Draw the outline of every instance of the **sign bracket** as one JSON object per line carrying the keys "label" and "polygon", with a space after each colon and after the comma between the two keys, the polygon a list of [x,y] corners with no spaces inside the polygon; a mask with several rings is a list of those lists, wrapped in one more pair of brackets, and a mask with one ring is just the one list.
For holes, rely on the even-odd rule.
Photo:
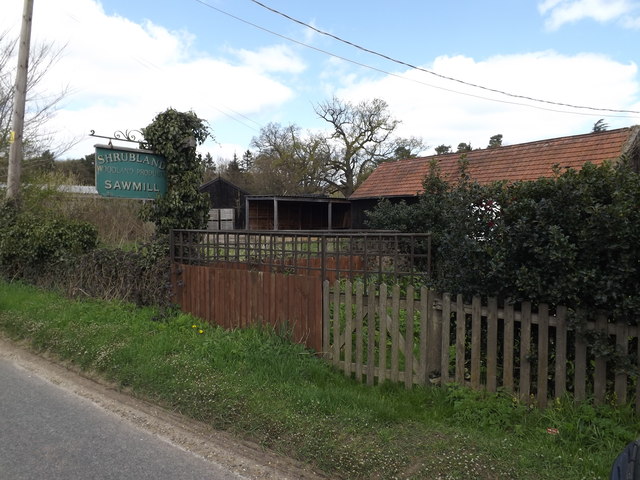
{"label": "sign bracket", "polygon": [[99,135],[95,133],[95,130],[91,129],[89,135],[90,136],[109,140],[109,146],[113,148],[112,142],[113,140],[125,142],[135,143],[139,144],[140,148],[148,148],[149,144],[144,139],[142,131],[138,130],[119,130],[114,132],[113,136],[109,136]]}

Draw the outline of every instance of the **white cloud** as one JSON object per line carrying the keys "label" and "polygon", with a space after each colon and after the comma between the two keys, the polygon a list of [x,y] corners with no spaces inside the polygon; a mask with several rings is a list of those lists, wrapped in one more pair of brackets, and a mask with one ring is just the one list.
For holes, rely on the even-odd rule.
{"label": "white cloud", "polygon": [[[604,117],[611,129],[640,122],[640,118],[618,118],[601,113],[586,116],[555,113],[548,110],[571,110],[564,107],[540,104],[531,109],[517,104],[532,102],[468,87],[414,70],[397,72],[396,77],[357,68],[347,62],[331,57],[316,65],[305,63],[302,51],[284,45],[264,46],[256,50],[226,50],[234,55],[229,59],[194,50],[194,36],[189,31],[172,31],[149,21],[139,24],[118,16],[107,15],[96,0],[61,0],[37,3],[34,15],[34,42],[45,40],[67,45],[63,58],[49,73],[45,87],[50,92],[69,84],[72,92],[50,128],[64,141],[79,136],[83,142],[68,153],[66,157],[81,157],[91,152],[96,139],[87,136],[90,129],[109,136],[116,130],[135,129],[145,126],[160,112],[169,107],[194,111],[210,123],[217,141],[206,145],[214,157],[241,154],[249,144],[248,138],[259,133],[260,125],[273,121],[284,124],[295,123],[304,129],[327,127],[314,115],[313,104],[335,94],[352,101],[381,97],[388,102],[394,116],[402,121],[399,134],[421,136],[432,146],[470,141],[474,147],[485,147],[490,136],[502,132],[505,144],[588,131],[598,119]],[[424,67],[444,75],[514,93],[566,103],[636,110],[640,109],[639,83],[636,65],[619,63],[603,56],[585,54],[568,56],[548,51],[521,55],[497,56],[480,61],[464,56],[441,56]],[[21,13],[20,2],[8,2],[0,22],[0,31],[10,28],[18,29]],[[550,18],[561,9],[573,5],[586,5],[587,1],[547,0],[539,3],[542,14]],[[492,98],[502,102],[490,102],[477,96]],[[612,0],[613,4],[628,5],[632,3]],[[363,72],[371,78],[363,80]],[[286,77],[289,83],[278,80]]]}
{"label": "white cloud", "polygon": [[633,17],[631,16],[626,16],[621,20],[621,24],[626,28],[631,29],[640,29],[640,16]]}
{"label": "white cloud", "polygon": [[[514,98],[444,80],[420,71],[412,70],[398,73],[402,78],[388,76],[378,80],[366,80],[346,86],[338,92],[340,97],[356,102],[377,97],[387,101],[394,117],[403,120],[398,132],[404,136],[418,136],[424,138],[431,148],[444,143],[456,147],[459,142],[470,142],[474,148],[485,147],[493,134],[503,133],[505,145],[589,131],[597,120],[604,117],[611,129],[640,122],[640,114],[633,118],[618,118],[604,113],[534,102],[521,98]],[[462,56],[441,56],[425,68],[440,74],[516,94],[568,104],[638,110],[640,89],[636,64],[621,64],[601,55],[589,54],[566,56],[550,51],[518,55],[497,56],[481,61]]]}
{"label": "white cloud", "polygon": [[[92,0],[66,0],[58,2],[39,2],[34,10],[32,44],[44,41],[66,46],[62,58],[47,74],[44,90],[58,91],[67,85],[72,93],[64,100],[63,108],[48,126],[65,143],[71,138],[78,138],[82,141],[64,157],[81,157],[91,152],[96,139],[87,136],[92,128],[97,134],[112,135],[115,130],[138,129],[150,123],[156,114],[170,107],[182,110],[192,110],[215,126],[217,120],[230,115],[228,105],[232,105],[237,115],[252,115],[265,109],[273,108],[293,98],[294,93],[292,89],[268,75],[272,72],[298,73],[304,69],[303,63],[285,46],[266,47],[258,52],[241,51],[246,62],[240,65],[192,50],[193,35],[185,31],[171,31],[149,21],[139,24],[118,16],[106,15],[99,3]],[[4,11],[6,21],[0,20],[0,31],[11,27],[17,33],[17,22],[9,23],[7,19],[21,19],[21,9],[14,5]]]}
{"label": "white cloud", "polygon": [[243,49],[239,50],[231,49],[229,51],[239,57],[245,65],[260,72],[281,72],[298,74],[303,72],[307,68],[302,59],[295,54],[292,49],[285,45],[275,45],[262,48],[256,51],[250,51]]}
{"label": "white cloud", "polygon": [[539,11],[542,15],[547,17],[545,24],[550,30],[555,30],[567,23],[571,23],[588,18],[601,23],[617,20],[626,28],[638,28],[639,19],[631,16],[634,11],[637,11],[640,6],[640,2],[629,0],[546,0],[538,4]]}

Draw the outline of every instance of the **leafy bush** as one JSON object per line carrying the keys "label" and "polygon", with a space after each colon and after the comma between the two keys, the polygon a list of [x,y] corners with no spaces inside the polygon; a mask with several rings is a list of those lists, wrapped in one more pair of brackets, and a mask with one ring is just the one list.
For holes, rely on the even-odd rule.
{"label": "leafy bush", "polygon": [[37,215],[30,212],[20,212],[10,205],[3,205],[2,210],[2,220],[0,224],[0,268],[4,274],[13,277],[33,278],[56,265],[61,264],[73,257],[91,250],[97,245],[97,233],[95,227],[87,223],[46,215]]}
{"label": "leafy bush", "polygon": [[21,210],[12,205],[5,204],[0,207],[0,275],[13,279],[18,279],[64,292],[72,296],[86,296],[105,299],[115,299],[142,305],[154,305],[165,307],[171,306],[170,267],[168,246],[164,237],[153,243],[146,244],[134,251],[127,251],[111,248],[97,248],[97,229],[89,223],[73,220],[51,211],[22,208]]}
{"label": "leafy bush", "polygon": [[522,183],[511,186],[506,192],[508,196],[504,198],[499,239],[504,256],[501,267],[501,281],[506,284],[511,277],[514,290],[534,300],[580,306],[591,309],[605,309],[620,317],[631,317],[640,307],[640,252],[637,247],[640,230],[640,176],[624,164],[616,167],[587,165],[580,171],[569,170],[555,179]]}
{"label": "leafy bush", "polygon": [[152,123],[142,130],[151,150],[165,157],[167,164],[166,168],[167,180],[167,193],[154,201],[147,204],[142,213],[143,218],[155,222],[157,233],[166,234],[173,228],[194,229],[205,229],[208,218],[209,202],[206,195],[199,192],[198,188],[202,178],[204,167],[201,155],[196,152],[196,147],[204,142],[210,135],[206,123],[192,112],[182,113],[170,108],[157,116]]}
{"label": "leafy bush", "polygon": [[568,170],[552,178],[506,185],[500,183],[484,186],[471,182],[464,176],[464,159],[458,185],[447,185],[434,170],[424,182],[425,192],[415,204],[382,202],[369,215],[369,225],[375,228],[390,228],[406,231],[432,232],[435,269],[432,284],[438,289],[457,293],[495,295],[516,300],[525,299],[593,310],[600,309],[609,311],[616,317],[635,324],[635,314],[640,308],[640,250],[636,247],[640,233],[640,176],[623,161],[614,166],[606,164],[601,166],[586,164],[581,171]]}

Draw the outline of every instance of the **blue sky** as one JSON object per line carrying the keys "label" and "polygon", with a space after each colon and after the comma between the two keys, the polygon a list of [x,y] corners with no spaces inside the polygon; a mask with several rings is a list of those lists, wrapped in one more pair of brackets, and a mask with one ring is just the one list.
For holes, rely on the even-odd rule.
{"label": "blue sky", "polygon": [[[33,42],[48,41],[65,46],[64,55],[41,86],[45,94],[68,85],[70,92],[50,127],[59,139],[78,138],[80,142],[60,158],[80,157],[92,152],[95,139],[86,136],[91,129],[103,134],[146,126],[156,114],[169,107],[194,111],[209,122],[216,139],[202,147],[222,161],[245,151],[263,126],[271,122],[295,124],[308,131],[327,128],[314,114],[314,105],[335,96],[354,103],[375,98],[385,99],[393,116],[402,121],[398,134],[421,137],[429,148],[422,153],[430,154],[437,145],[469,142],[475,147],[485,147],[491,135],[502,133],[507,144],[588,132],[601,117],[611,129],[640,123],[640,52],[640,0],[454,0],[444,1],[420,0],[326,0],[320,1],[260,0],[266,5],[320,30],[419,68],[414,69],[347,45],[283,17],[250,0],[56,0],[35,0]],[[19,30],[22,1],[0,0],[3,8],[0,30]],[[468,86],[472,83],[520,97]],[[632,110],[634,114],[607,110]],[[592,108],[576,108],[556,103]]]}

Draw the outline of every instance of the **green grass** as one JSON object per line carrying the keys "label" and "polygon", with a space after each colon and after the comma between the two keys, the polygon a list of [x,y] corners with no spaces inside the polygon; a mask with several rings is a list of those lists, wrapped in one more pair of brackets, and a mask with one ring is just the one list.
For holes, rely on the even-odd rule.
{"label": "green grass", "polygon": [[[0,328],[13,339],[26,341],[35,351],[46,351],[117,384],[137,395],[321,468],[332,478],[359,479],[587,479],[606,478],[612,462],[624,445],[640,434],[638,419],[630,409],[573,404],[570,400],[558,401],[544,411],[529,408],[506,395],[490,395],[457,387],[405,389],[388,383],[371,388],[354,383],[304,349],[265,329],[229,331],[203,324],[188,315],[178,314],[161,322],[154,319],[158,313],[152,309],[139,309],[129,305],[96,301],[75,301],[27,286],[0,282]],[[558,428],[559,434],[547,434],[547,428]]]}

